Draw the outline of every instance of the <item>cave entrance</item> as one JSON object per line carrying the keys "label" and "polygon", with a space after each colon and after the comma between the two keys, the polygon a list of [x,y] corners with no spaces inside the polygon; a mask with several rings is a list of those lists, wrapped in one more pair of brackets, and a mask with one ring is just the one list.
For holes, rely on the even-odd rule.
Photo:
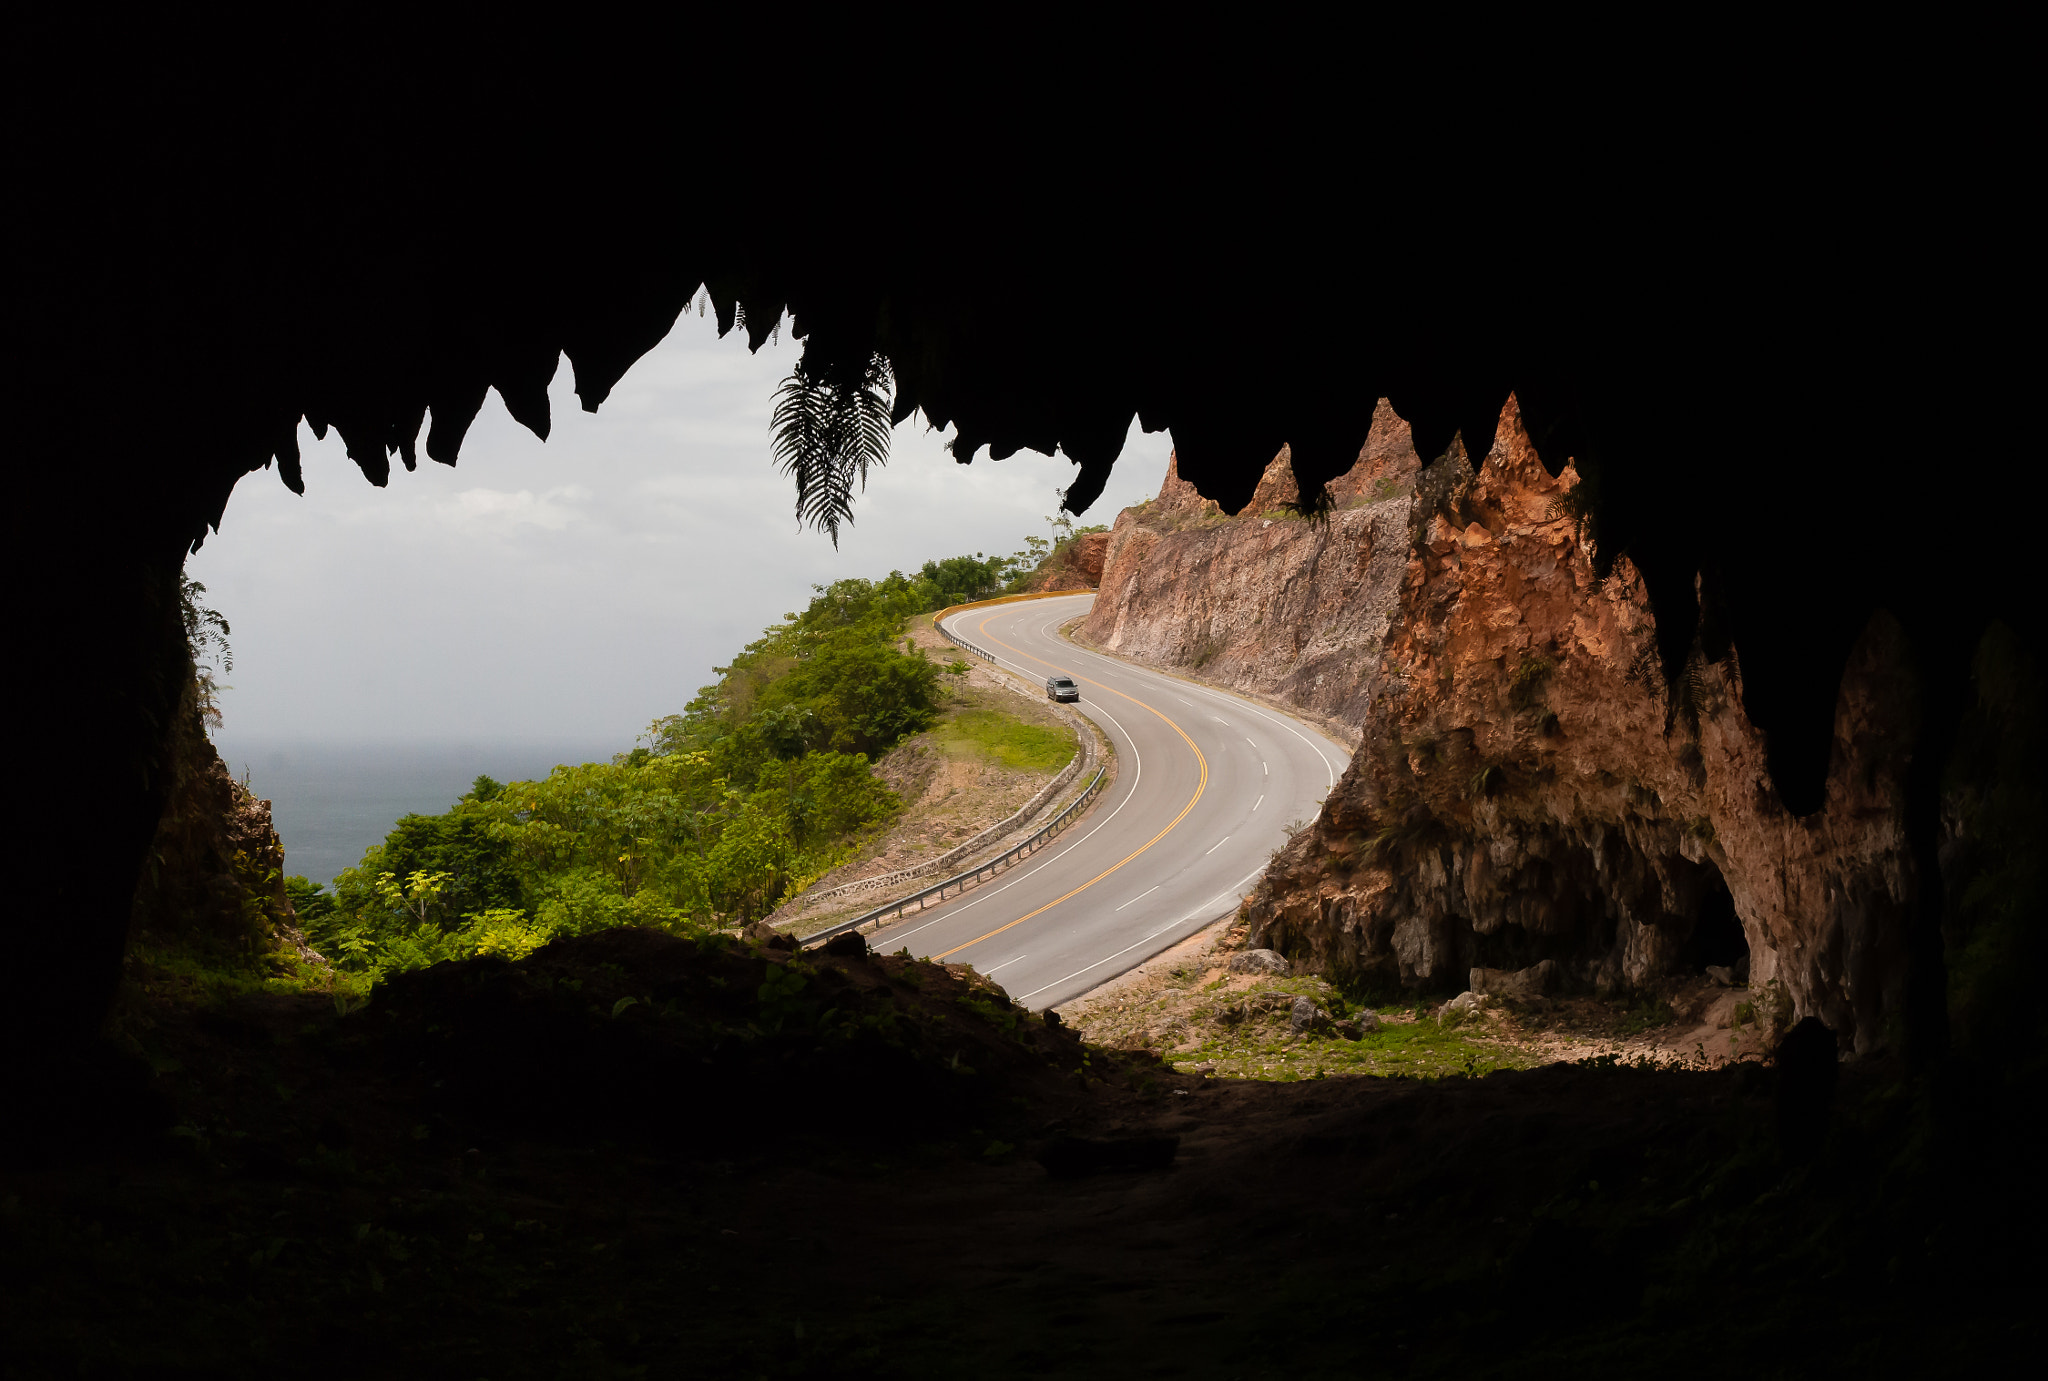
{"label": "cave entrance", "polygon": [[1731,894],[1717,869],[1708,865],[1700,891],[1699,904],[1692,930],[1680,957],[1679,968],[1687,973],[1702,973],[1708,966],[1726,967],[1746,976],[1749,958],[1749,946]]}

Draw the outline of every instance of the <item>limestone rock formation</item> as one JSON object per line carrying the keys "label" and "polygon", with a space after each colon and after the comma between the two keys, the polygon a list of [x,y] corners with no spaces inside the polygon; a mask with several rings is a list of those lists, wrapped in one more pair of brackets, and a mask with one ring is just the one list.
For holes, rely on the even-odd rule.
{"label": "limestone rock formation", "polygon": [[1088,581],[1091,588],[1098,583],[1104,570],[1110,538],[1109,532],[1090,532],[1076,538],[1070,550],[1070,562],[1073,568]]}
{"label": "limestone rock formation", "polygon": [[1062,548],[1057,558],[1038,573],[1029,586],[1032,592],[1094,589],[1100,582],[1111,537],[1109,532],[1091,532],[1078,535]]}
{"label": "limestone rock formation", "polygon": [[307,947],[283,881],[284,849],[273,826],[269,801],[257,798],[233,776],[207,736],[188,687],[174,744],[171,790],[133,900],[131,934],[147,945],[191,948],[210,958],[244,962],[278,955],[315,963],[325,962]]}
{"label": "limestone rock formation", "polygon": [[1282,507],[1296,497],[1289,452],[1283,448],[1262,477],[1251,503],[1233,520],[1179,479],[1173,460],[1157,500],[1120,513],[1110,536],[1097,602],[1081,632],[1088,641],[1152,664],[1187,668],[1234,687],[1280,697],[1315,712],[1358,725],[1367,711],[1362,692],[1378,660],[1378,648],[1398,603],[1407,560],[1408,494],[1419,465],[1406,424],[1382,400],[1363,451],[1351,470],[1328,485],[1335,505],[1327,525],[1308,521]]}
{"label": "limestone rock formation", "polygon": [[1672,973],[1746,962],[1752,990],[1783,993],[1787,1016],[1816,1014],[1861,1050],[1873,1048],[1902,997],[1904,922],[1915,893],[1900,804],[1916,714],[1896,624],[1874,618],[1843,677],[1826,807],[1802,819],[1786,812],[1765,768],[1763,740],[1743,713],[1738,654],[1717,665],[1696,653],[1675,690],[1667,690],[1657,664],[1654,626],[1639,577],[1624,557],[1606,581],[1597,580],[1568,498],[1578,478],[1569,465],[1554,479],[1540,463],[1511,398],[1483,466],[1473,475],[1455,452],[1425,474],[1407,529],[1416,536],[1382,653],[1355,699],[1366,702],[1363,745],[1316,822],[1284,850],[1250,902],[1254,940],[1335,967],[1380,971],[1410,984],[1464,984],[1473,969],[1524,970],[1551,960],[1581,987],[1648,988]]}
{"label": "limestone rock formation", "polygon": [[1325,527],[1292,516],[1293,480],[1286,451],[1272,462],[1244,513],[1228,520],[1170,469],[1158,500],[1118,515],[1096,604],[1082,634],[1111,650],[1279,698],[1363,728],[1362,746],[1316,822],[1280,854],[1248,904],[1253,943],[1320,967],[1457,992],[1477,969],[1576,990],[1643,990],[1710,965],[1746,975],[1760,1007],[1787,1020],[1814,1013],[1861,1051],[1874,1047],[1899,1006],[1904,978],[1903,926],[1916,892],[1900,803],[1917,712],[1897,626],[1881,615],[1867,628],[1842,681],[1825,807],[1800,819],[1787,812],[1767,772],[1764,739],[1744,714],[1739,652],[1717,664],[1696,653],[1674,690],[1665,686],[1644,582],[1624,556],[1601,581],[1577,519],[1576,471],[1546,472],[1510,398],[1484,462],[1474,474],[1460,446],[1422,471],[1405,426],[1383,399],[1358,464],[1330,487],[1337,505]]}

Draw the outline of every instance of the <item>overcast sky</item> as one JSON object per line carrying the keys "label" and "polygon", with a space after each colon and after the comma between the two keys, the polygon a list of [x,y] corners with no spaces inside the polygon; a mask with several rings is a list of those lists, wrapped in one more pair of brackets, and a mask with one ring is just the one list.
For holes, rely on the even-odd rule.
{"label": "overcast sky", "polygon": [[[552,384],[553,436],[543,444],[511,420],[492,392],[452,469],[424,459],[412,474],[395,464],[388,489],[369,486],[332,433],[321,443],[301,426],[307,495],[293,496],[271,470],[243,478],[221,525],[188,566],[232,626],[235,663],[224,700],[224,742],[614,742],[626,748],[653,717],[678,710],[736,650],[809,597],[812,583],[914,569],[930,557],[1017,551],[1028,533],[1041,535],[1074,466],[1025,451],[1005,461],[958,466],[917,416],[897,429],[889,466],[872,478],[836,551],[825,535],[795,527],[792,485],[771,460],[768,424],[773,392],[802,349],[787,337],[749,356],[738,333],[719,341],[713,321],[686,313],[667,340],[632,368],[596,415],[581,411],[566,360]],[[1157,492],[1170,441],[1134,427],[1107,491],[1080,521],[1110,523],[1117,511]]]}

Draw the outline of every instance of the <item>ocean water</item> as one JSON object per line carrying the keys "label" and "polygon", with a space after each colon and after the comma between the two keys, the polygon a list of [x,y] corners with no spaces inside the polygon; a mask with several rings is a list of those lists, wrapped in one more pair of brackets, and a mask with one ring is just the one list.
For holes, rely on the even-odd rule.
{"label": "ocean water", "polygon": [[300,874],[324,886],[341,870],[355,865],[369,846],[381,841],[401,815],[446,811],[482,773],[504,782],[542,778],[555,764],[603,761],[632,744],[605,742],[402,744],[340,744],[237,738],[222,734],[215,744],[237,779],[246,777],[255,795],[271,801],[274,823],[285,848],[287,874]]}

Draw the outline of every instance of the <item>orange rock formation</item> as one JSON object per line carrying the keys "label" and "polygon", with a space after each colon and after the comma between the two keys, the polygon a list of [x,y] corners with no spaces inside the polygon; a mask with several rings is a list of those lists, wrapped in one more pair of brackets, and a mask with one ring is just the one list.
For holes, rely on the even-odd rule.
{"label": "orange rock formation", "polygon": [[1368,445],[1325,527],[1263,511],[1292,496],[1284,452],[1237,520],[1204,511],[1171,473],[1158,501],[1119,516],[1089,636],[1117,651],[1286,698],[1361,727],[1363,744],[1316,822],[1280,854],[1248,903],[1254,940],[1316,963],[1456,991],[1474,969],[1543,971],[1572,987],[1646,990],[1710,964],[1746,970],[1757,1007],[1785,1019],[1815,1013],[1863,1052],[1879,1044],[1903,992],[1903,926],[1915,892],[1900,803],[1915,716],[1897,628],[1881,615],[1868,629],[1843,678],[1826,806],[1803,819],[1786,812],[1766,772],[1763,738],[1743,714],[1739,656],[1711,665],[1697,654],[1675,687],[1665,686],[1642,582],[1624,557],[1599,581],[1569,504],[1574,470],[1552,477],[1538,459],[1511,398],[1485,461],[1474,474],[1460,449],[1416,476],[1405,428],[1382,401]]}

